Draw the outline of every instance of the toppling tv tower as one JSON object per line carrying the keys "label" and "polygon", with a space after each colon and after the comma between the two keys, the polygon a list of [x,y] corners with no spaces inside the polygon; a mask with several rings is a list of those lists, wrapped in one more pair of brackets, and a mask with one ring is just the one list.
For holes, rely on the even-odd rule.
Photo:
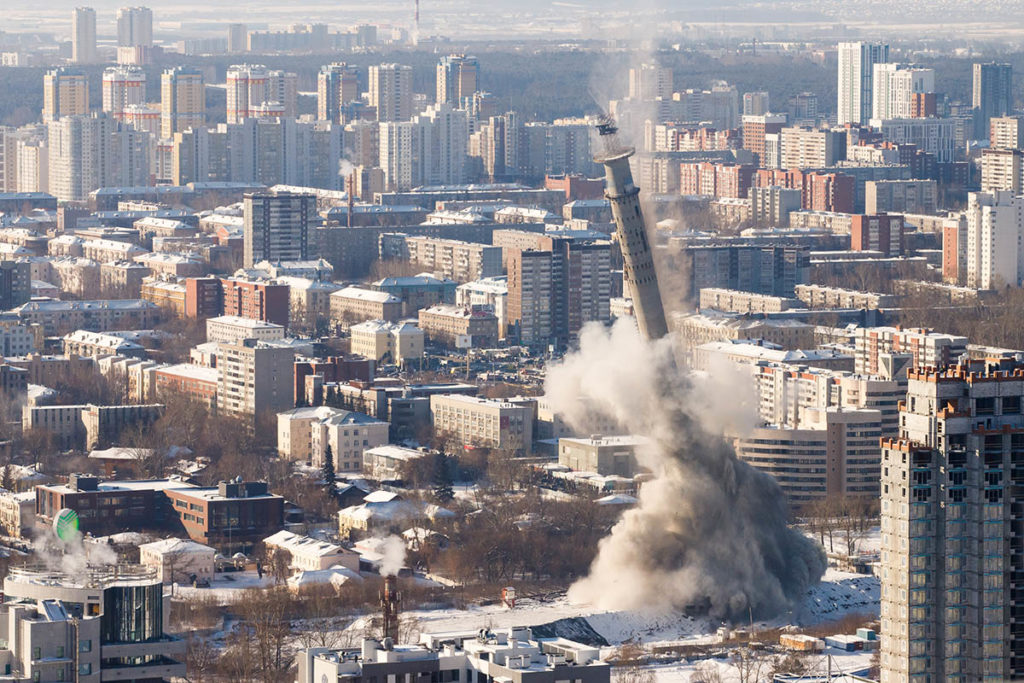
{"label": "toppling tv tower", "polygon": [[617,129],[609,116],[598,121],[597,128],[604,150],[594,161],[604,164],[606,175],[606,187],[605,194],[610,203],[624,260],[624,275],[641,335],[647,340],[655,340],[667,336],[668,330],[651,249],[639,200],[639,188],[634,184],[628,159],[636,152],[633,148],[620,146],[617,136]]}

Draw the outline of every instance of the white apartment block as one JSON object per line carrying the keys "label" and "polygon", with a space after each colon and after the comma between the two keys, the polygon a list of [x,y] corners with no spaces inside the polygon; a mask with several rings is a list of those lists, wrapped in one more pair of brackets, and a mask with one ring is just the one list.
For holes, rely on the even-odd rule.
{"label": "white apartment block", "polygon": [[292,409],[278,414],[278,451],[281,456],[293,460],[308,462],[315,466],[322,466],[327,445],[331,446],[336,472],[350,472],[362,470],[363,450],[387,444],[389,440],[389,424],[364,414],[325,406]]}
{"label": "white apartment block", "polygon": [[974,192],[969,194],[967,211],[966,282],[968,287],[985,290],[1020,285],[1024,280],[1024,196],[1016,196],[1010,191]]}
{"label": "white apartment block", "polygon": [[450,435],[467,447],[480,447],[530,453],[532,447],[534,416],[532,406],[505,400],[484,399],[471,396],[449,394],[430,396],[430,403],[434,433],[438,435]]}
{"label": "white apartment block", "polygon": [[873,68],[875,64],[889,62],[889,45],[858,42],[844,42],[838,44],[838,96],[837,119],[838,125],[867,123],[873,112]]}
{"label": "white apartment block", "polygon": [[206,332],[207,342],[236,342],[246,339],[253,339],[265,341],[272,340],[280,340],[285,338],[285,328],[280,325],[254,319],[228,315],[209,318],[206,322]]}
{"label": "white apartment block", "polygon": [[900,411],[900,437],[883,441],[881,508],[881,682],[886,683],[972,682],[1016,680],[1024,676],[1024,636],[1018,607],[1024,599],[1024,559],[1020,541],[1022,518],[1018,485],[1024,454],[1024,375],[1019,367],[1000,370],[965,364],[939,369],[927,368],[909,372],[907,398]]}
{"label": "white apartment block", "polygon": [[913,114],[913,94],[930,93],[935,91],[935,74],[934,69],[903,66],[895,63],[875,63],[873,67],[872,119],[894,119],[911,118]]}
{"label": "white apartment block", "polygon": [[910,356],[912,367],[940,367],[956,362],[959,357],[966,353],[967,338],[915,328],[905,329],[890,327],[875,327],[873,328],[858,328],[854,339],[855,351],[855,373],[871,375],[880,375],[885,373],[885,356],[889,354],[906,354]]}
{"label": "white apartment block", "polygon": [[1021,194],[1024,189],[1024,152],[1018,149],[987,149],[982,151],[981,164],[982,171],[981,182],[981,192],[1009,191],[1016,195]]}

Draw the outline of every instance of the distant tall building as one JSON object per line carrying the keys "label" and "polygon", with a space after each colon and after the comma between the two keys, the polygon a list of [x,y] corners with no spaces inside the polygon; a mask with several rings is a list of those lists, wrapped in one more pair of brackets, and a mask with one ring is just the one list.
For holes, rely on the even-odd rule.
{"label": "distant tall building", "polygon": [[72,26],[72,62],[79,64],[89,64],[98,62],[96,32],[96,11],[90,7],[78,7],[73,11]]}
{"label": "distant tall building", "polygon": [[873,64],[889,62],[889,46],[884,44],[875,44],[860,42],[845,42],[838,45],[838,97],[837,120],[839,125],[867,123],[873,114]]}
{"label": "distant tall building", "polygon": [[294,407],[294,393],[292,381],[295,352],[292,348],[274,346],[254,339],[246,339],[232,343],[219,343],[217,352],[218,386],[218,414],[249,419],[261,417]]}
{"label": "distant tall building", "polygon": [[1024,677],[1024,639],[1016,607],[1024,603],[1024,552],[1021,548],[1024,519],[1019,481],[1020,456],[1024,449],[1024,381],[1019,367],[985,367],[967,362],[957,365],[910,369],[906,397],[901,403],[899,437],[882,439],[881,546],[879,573],[881,585],[881,683],[924,683],[942,681],[1010,681]]}
{"label": "distant tall building", "polygon": [[261,65],[232,65],[227,72],[227,95],[226,99],[227,123],[238,123],[247,118],[256,118],[266,115],[266,105],[276,104],[280,107],[273,107],[274,114],[286,118],[295,119],[297,114],[297,74],[267,69]]}
{"label": "distant tall building", "polygon": [[88,80],[85,74],[77,69],[60,67],[47,72],[44,76],[44,104],[42,116],[44,122],[55,120],[65,116],[75,116],[87,114],[89,110]]}
{"label": "distant tall building", "polygon": [[132,105],[142,105],[146,100],[146,73],[141,69],[133,67],[119,66],[106,68],[102,78],[102,110],[109,113],[118,121],[123,121],[126,108]]}
{"label": "distant tall building", "polygon": [[744,93],[743,98],[743,115],[762,115],[770,112],[770,100],[769,93],[764,91],[758,91]]}
{"label": "distant tall building", "polygon": [[171,139],[175,133],[184,131],[190,128],[199,128],[205,125],[205,90],[202,71],[187,67],[176,67],[164,71],[161,78],[161,117],[160,136],[165,139]]}
{"label": "distant tall building", "polygon": [[470,98],[479,88],[479,64],[476,58],[461,54],[444,56],[437,65],[436,86],[436,104],[448,103],[459,108],[465,98]]}
{"label": "distant tall building", "polygon": [[125,7],[117,10],[118,47],[137,47],[150,48],[153,44],[152,30],[153,24],[152,10],[147,7]]}
{"label": "distant tall building", "polygon": [[1007,116],[993,117],[990,121],[989,136],[991,149],[1024,149],[1024,116],[1016,115],[1014,116]]}
{"label": "distant tall building", "polygon": [[817,119],[819,110],[818,105],[818,97],[815,93],[805,92],[790,97],[788,103],[788,117],[790,122],[796,124],[805,120],[813,120]]}
{"label": "distant tall building", "polygon": [[872,119],[897,119],[914,117],[914,95],[935,92],[935,73],[933,69],[909,67],[893,63],[877,63],[873,65],[872,92]]}
{"label": "distant tall building", "polygon": [[972,105],[975,111],[975,126],[974,135],[975,139],[983,139],[988,136],[990,120],[994,117],[1007,115],[1013,111],[1012,68],[1011,64],[989,63],[978,63],[973,65],[973,78]]}
{"label": "distant tall building", "polygon": [[105,114],[94,114],[90,116],[66,116],[48,123],[49,175],[50,192],[63,201],[77,201],[87,199],[90,192],[101,187],[116,186],[144,186],[150,184],[149,161],[149,135],[143,131],[122,127],[111,117]]}
{"label": "distant tall building", "polygon": [[242,23],[233,23],[228,25],[228,50],[229,54],[243,53],[247,51],[247,39],[248,29],[246,24]]}
{"label": "distant tall building", "polygon": [[658,98],[671,99],[674,87],[673,69],[649,63],[629,69],[629,88],[628,95],[630,99],[652,100]]}
{"label": "distant tall building", "polygon": [[369,88],[369,104],[377,109],[377,120],[382,122],[399,121],[408,121],[412,115],[412,69],[408,66],[396,64],[383,64],[369,67],[368,74]]}
{"label": "distant tall building", "polygon": [[967,287],[986,290],[1020,286],[1024,281],[1024,208],[1024,197],[1018,196],[1011,190],[1000,190],[992,192],[969,192],[967,210],[966,265]]}
{"label": "distant tall building", "polygon": [[356,68],[343,63],[333,63],[322,67],[318,74],[317,87],[317,116],[318,120],[342,123],[342,113],[344,105],[359,99],[358,74]]}
{"label": "distant tall building", "polygon": [[312,255],[311,246],[312,223],[316,216],[316,199],[314,195],[283,193],[255,193],[246,195],[244,199],[244,267],[249,268],[261,261],[300,261],[309,259]]}

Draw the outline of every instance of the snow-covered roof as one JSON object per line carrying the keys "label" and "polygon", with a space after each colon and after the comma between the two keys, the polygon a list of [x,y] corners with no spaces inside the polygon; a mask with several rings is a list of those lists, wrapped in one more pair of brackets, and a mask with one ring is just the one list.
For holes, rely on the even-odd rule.
{"label": "snow-covered roof", "polygon": [[216,552],[214,548],[188,539],[170,538],[144,544],[139,546],[140,550],[145,549],[160,555],[189,553],[192,554],[210,554],[211,556]]}

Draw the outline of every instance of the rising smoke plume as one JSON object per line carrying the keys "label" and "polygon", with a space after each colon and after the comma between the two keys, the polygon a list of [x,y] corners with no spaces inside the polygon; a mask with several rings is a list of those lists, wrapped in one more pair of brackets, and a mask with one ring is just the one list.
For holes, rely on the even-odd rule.
{"label": "rising smoke plume", "polygon": [[406,558],[406,546],[404,540],[395,534],[387,537],[371,539],[374,543],[374,550],[382,555],[381,564],[379,570],[380,575],[384,577],[398,575],[401,569],[405,566]]}
{"label": "rising smoke plume", "polygon": [[765,618],[787,611],[823,575],[826,565],[823,550],[787,524],[788,511],[783,493],[773,479],[740,460],[720,435],[725,427],[746,419],[741,386],[712,377],[705,387],[693,384],[676,369],[671,341],[645,342],[630,321],[620,321],[609,331],[594,323],[581,332],[579,350],[548,371],[547,397],[568,422],[586,434],[602,421],[613,420],[623,432],[650,436],[654,444],[638,457],[655,475],[640,488],[638,507],[628,511],[601,544],[588,576],[570,587],[569,599],[607,609],[637,609],[662,607],[707,609],[714,617],[744,620],[751,616]]}

